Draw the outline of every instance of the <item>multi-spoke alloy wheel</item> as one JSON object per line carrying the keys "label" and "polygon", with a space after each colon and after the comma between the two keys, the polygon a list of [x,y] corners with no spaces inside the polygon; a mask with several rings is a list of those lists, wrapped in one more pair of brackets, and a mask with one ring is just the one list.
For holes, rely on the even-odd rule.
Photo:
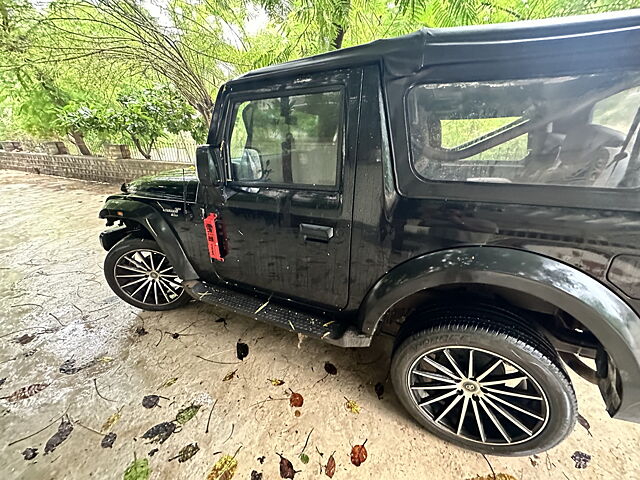
{"label": "multi-spoke alloy wheel", "polygon": [[115,293],[132,305],[149,310],[163,310],[173,308],[184,303],[189,300],[188,294],[184,291],[180,279],[164,254],[153,241],[145,239],[126,239],[117,244],[108,254],[105,263],[105,274],[110,285]]}
{"label": "multi-spoke alloy wheel", "polygon": [[522,368],[500,356],[481,349],[457,346],[433,349],[417,359],[410,370],[407,381],[416,404],[435,425],[469,440],[489,444],[512,444],[529,440],[541,432],[548,420],[548,402],[543,391],[534,379]]}
{"label": "multi-spoke alloy wheel", "polygon": [[511,311],[481,307],[471,307],[462,309],[441,308],[428,313],[435,326],[405,337],[394,353],[391,370],[391,377],[397,394],[406,409],[428,430],[448,441],[479,452],[501,455],[529,455],[553,447],[571,432],[578,414],[574,391],[555,350],[544,337]]}

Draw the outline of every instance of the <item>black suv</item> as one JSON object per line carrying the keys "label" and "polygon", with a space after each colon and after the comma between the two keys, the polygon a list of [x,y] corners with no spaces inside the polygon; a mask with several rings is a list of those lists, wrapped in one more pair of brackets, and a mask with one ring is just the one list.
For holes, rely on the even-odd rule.
{"label": "black suv", "polygon": [[640,421],[640,91],[640,10],[620,14],[464,28],[429,30],[256,70],[225,84],[218,95],[206,146],[198,147],[195,170],[173,172],[124,184],[122,194],[109,197],[100,215],[112,228],[102,233],[107,281],[116,294],[132,305],[147,310],[169,310],[195,298],[301,334],[346,347],[366,347],[381,331],[396,337],[390,373],[398,397],[414,418],[437,436],[476,451],[501,455],[526,455],[553,447],[572,431],[577,417],[577,403],[567,366],[600,387],[608,412],[615,418]]}

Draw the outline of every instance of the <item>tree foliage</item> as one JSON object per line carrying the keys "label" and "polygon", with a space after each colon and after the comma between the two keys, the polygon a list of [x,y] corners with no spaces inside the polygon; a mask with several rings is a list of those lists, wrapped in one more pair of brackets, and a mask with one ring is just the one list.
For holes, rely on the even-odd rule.
{"label": "tree foliage", "polygon": [[198,138],[209,123],[216,90],[228,79],[254,68],[414,31],[422,27],[441,27],[513,21],[640,7],[640,0],[58,0],[38,4],[25,0],[0,0],[0,136],[27,134],[40,137],[68,137],[85,153],[90,153],[83,138],[116,139],[127,136],[147,155],[158,138],[186,131]]}

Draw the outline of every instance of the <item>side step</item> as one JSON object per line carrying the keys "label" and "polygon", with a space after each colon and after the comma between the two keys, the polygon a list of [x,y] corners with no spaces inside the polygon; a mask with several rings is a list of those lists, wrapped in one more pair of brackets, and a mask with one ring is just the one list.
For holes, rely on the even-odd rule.
{"label": "side step", "polygon": [[345,347],[368,347],[371,342],[371,337],[361,334],[351,327],[330,318],[297,310],[293,308],[270,302],[265,302],[264,298],[237,291],[218,285],[208,284],[201,281],[193,280],[183,282],[183,288],[195,299],[218,306],[265,323],[271,324],[293,332],[320,339],[332,344]]}

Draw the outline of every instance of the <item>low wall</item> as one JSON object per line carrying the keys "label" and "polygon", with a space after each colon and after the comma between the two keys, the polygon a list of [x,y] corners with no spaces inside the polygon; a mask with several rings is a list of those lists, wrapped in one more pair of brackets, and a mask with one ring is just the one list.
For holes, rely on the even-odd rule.
{"label": "low wall", "polygon": [[51,155],[43,153],[10,152],[0,151],[0,169],[10,169],[49,175],[120,184],[142,176],[153,174],[172,169],[186,168],[193,165],[181,163],[134,159],[112,159],[101,157],[65,155]]}

